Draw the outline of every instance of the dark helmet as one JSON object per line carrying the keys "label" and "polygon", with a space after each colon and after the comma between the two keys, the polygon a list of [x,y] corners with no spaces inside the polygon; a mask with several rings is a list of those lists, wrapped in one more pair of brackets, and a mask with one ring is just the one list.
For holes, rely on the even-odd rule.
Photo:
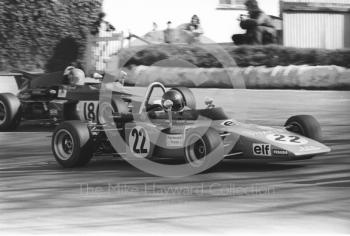
{"label": "dark helmet", "polygon": [[246,6],[248,11],[253,11],[251,12],[258,11],[260,10],[259,7],[258,2],[255,0],[246,0],[245,5]]}
{"label": "dark helmet", "polygon": [[185,105],[185,101],[182,95],[179,91],[175,90],[170,90],[166,92],[165,92],[163,96],[162,97],[162,103],[163,107],[165,107],[164,104],[165,101],[168,100],[172,101],[173,105],[172,106],[172,111],[180,111],[184,109]]}
{"label": "dark helmet", "polygon": [[197,15],[193,15],[191,19],[191,23],[194,24],[200,24],[200,20],[198,16]]}

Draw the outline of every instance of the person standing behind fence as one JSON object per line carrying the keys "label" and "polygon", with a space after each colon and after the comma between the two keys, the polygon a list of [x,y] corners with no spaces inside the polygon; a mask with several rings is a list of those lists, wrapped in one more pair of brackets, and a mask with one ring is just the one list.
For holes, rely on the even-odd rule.
{"label": "person standing behind fence", "polygon": [[172,27],[172,22],[170,21],[167,22],[167,27],[164,31],[164,42],[167,43],[173,43],[175,39],[175,31]]}
{"label": "person standing behind fence", "polygon": [[193,15],[190,22],[185,29],[187,32],[189,36],[189,43],[195,43],[200,42],[200,37],[203,33],[203,31],[202,26],[201,26],[199,17],[197,15]]}
{"label": "person standing behind fence", "polygon": [[156,22],[153,22],[152,27],[152,32],[157,31],[158,30],[158,26]]}

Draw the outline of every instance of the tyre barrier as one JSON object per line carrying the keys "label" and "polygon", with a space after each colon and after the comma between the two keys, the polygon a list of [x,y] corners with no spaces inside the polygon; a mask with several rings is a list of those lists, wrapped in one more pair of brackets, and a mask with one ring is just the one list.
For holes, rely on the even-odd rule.
{"label": "tyre barrier", "polygon": [[256,89],[325,89],[346,90],[350,90],[350,69],[337,66],[313,66],[303,65],[299,66],[292,65],[288,66],[279,66],[270,68],[263,66],[253,67],[253,66],[242,68],[238,67],[234,68],[174,68],[151,66],[139,66],[135,67],[128,72],[128,78],[126,83],[130,85],[146,86],[153,82],[160,82],[168,86],[202,87],[213,88],[240,88],[233,85],[242,84],[238,81],[244,81],[245,88]]}

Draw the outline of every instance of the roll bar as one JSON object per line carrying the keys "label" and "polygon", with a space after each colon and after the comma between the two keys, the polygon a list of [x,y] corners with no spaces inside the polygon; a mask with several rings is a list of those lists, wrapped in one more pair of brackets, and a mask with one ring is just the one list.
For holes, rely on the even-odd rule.
{"label": "roll bar", "polygon": [[162,89],[162,90],[164,94],[166,90],[164,86],[164,85],[159,82],[153,82],[153,83],[149,85],[145,94],[145,98],[143,102],[142,101],[139,112],[140,115],[145,108],[146,104],[148,104],[148,103],[153,91],[153,89],[158,87]]}

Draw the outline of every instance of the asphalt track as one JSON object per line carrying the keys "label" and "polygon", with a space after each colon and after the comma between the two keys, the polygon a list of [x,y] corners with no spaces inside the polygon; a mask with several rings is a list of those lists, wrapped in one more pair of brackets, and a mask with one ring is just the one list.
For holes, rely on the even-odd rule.
{"label": "asphalt track", "polygon": [[223,106],[230,115],[239,120],[273,126],[283,125],[284,121],[290,116],[298,114],[310,114],[315,116],[323,127],[325,143],[332,148],[332,153],[305,161],[269,164],[249,163],[239,163],[229,160],[224,161],[216,168],[202,174],[179,179],[170,179],[152,176],[136,169],[124,161],[111,157],[96,158],[86,167],[78,169],[63,169],[54,161],[50,148],[50,127],[41,127],[31,124],[24,125],[17,132],[7,133],[0,133],[0,232],[53,234],[62,233],[128,232],[141,233],[213,233],[233,231],[237,232],[274,233],[284,232],[295,233],[350,233],[350,227],[350,93],[338,91],[290,91],[193,89],[199,104],[203,104],[205,95],[215,97],[215,104]]}

